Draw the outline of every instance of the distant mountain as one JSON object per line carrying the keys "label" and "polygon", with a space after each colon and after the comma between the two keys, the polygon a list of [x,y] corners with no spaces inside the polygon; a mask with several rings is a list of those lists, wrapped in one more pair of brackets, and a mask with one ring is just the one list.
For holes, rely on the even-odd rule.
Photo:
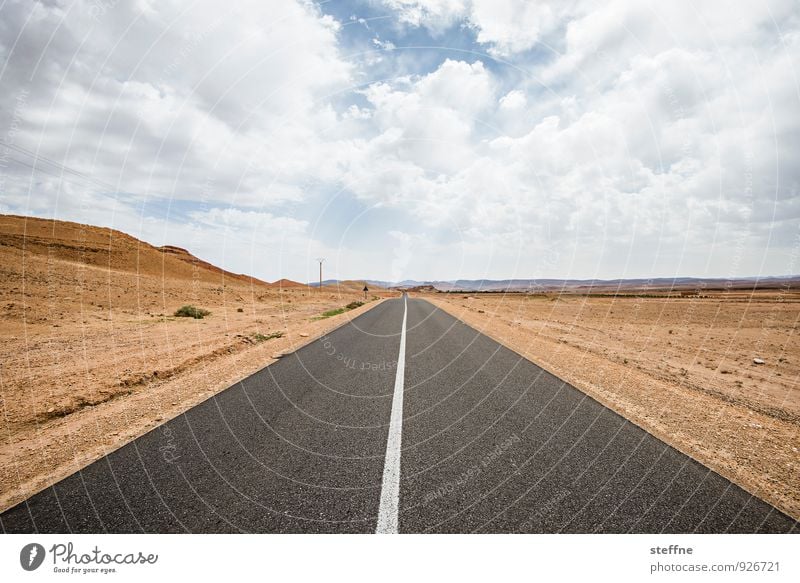
{"label": "distant mountain", "polygon": [[[426,284],[426,282],[421,282],[413,280],[405,280],[401,282],[394,282],[388,281],[367,279],[353,280],[349,280],[327,279],[322,282],[322,286],[332,286],[341,285],[347,282],[357,281],[362,282],[369,287],[387,288],[412,287]],[[319,281],[315,282],[311,282],[307,285],[311,287],[319,287]]]}
{"label": "distant mountain", "polygon": [[295,281],[284,278],[276,281],[268,285],[272,287],[276,287],[284,289],[302,287],[306,287],[306,285]]}
{"label": "distant mountain", "polygon": [[588,279],[584,280],[574,279],[523,279],[501,280],[459,280],[448,282],[430,282],[440,291],[585,291],[646,290],[659,291],[697,289],[733,289],[774,288],[789,285],[796,288],[800,283],[800,276],[768,276],[769,277],[715,278],[694,278],[690,277],[615,279],[608,280]]}
{"label": "distant mountain", "polygon": [[[650,290],[655,291],[700,289],[762,289],[786,287],[800,287],[800,274],[790,276],[763,276],[728,278],[704,278],[684,277],[664,278],[600,279],[514,279],[492,280],[488,279],[466,280],[436,280],[432,281],[406,280],[395,282],[376,280],[365,280],[368,285],[386,288],[405,289],[423,286],[432,286],[439,291],[461,291],[468,292],[491,291],[512,291],[516,292],[529,291],[590,291],[603,292],[619,290]],[[323,285],[337,285],[339,280],[325,280]]]}
{"label": "distant mountain", "polygon": [[[334,279],[327,279],[322,281],[322,286],[337,285],[340,281],[341,280]],[[319,281],[315,281],[313,282],[309,282],[307,285],[310,287],[317,287],[321,286]]]}
{"label": "distant mountain", "polygon": [[[370,288],[384,288],[389,287],[387,282],[381,282],[370,280],[347,280],[329,279],[322,282],[323,287],[333,287],[339,290],[354,290],[361,291],[366,284]],[[315,282],[310,282],[307,286],[314,288],[319,288],[320,286],[319,281]]]}

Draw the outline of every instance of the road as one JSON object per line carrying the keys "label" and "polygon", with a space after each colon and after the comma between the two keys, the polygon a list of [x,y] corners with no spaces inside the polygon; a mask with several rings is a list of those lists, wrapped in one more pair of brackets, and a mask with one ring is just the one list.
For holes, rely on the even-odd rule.
{"label": "road", "polygon": [[389,299],[326,336],[275,363],[0,515],[3,532],[352,532],[539,533],[562,532],[798,532],[797,522],[609,410],[573,387],[421,299]]}

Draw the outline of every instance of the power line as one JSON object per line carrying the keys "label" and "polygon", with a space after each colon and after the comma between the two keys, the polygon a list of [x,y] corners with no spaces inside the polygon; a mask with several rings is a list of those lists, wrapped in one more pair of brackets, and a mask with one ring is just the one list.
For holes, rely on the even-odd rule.
{"label": "power line", "polygon": [[[69,179],[61,175],[50,172],[42,168],[12,157],[8,157],[7,160],[41,173],[58,179],[68,183],[84,187],[85,183]],[[98,185],[94,183],[94,187],[99,189]],[[89,185],[92,185],[91,180]],[[104,187],[102,190],[106,190]]]}
{"label": "power line", "polygon": [[[24,155],[31,157],[37,162],[54,167],[63,174],[67,173],[91,183],[114,192],[119,191],[118,187],[95,177],[60,163],[45,156],[21,146],[3,141],[0,141],[1,145]],[[41,168],[36,165],[31,165],[14,158],[8,158],[11,160],[54,177],[63,178],[63,176],[56,175]]]}

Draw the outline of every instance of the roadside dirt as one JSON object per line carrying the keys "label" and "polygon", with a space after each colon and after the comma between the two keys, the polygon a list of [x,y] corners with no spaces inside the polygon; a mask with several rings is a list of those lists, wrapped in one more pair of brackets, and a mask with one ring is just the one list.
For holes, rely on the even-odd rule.
{"label": "roadside dirt", "polygon": [[[0,511],[63,478],[276,360],[274,355],[296,349],[377,304],[378,300],[333,317],[318,319],[321,314],[364,298],[359,284],[311,290],[287,279],[271,284],[223,271],[174,247],[158,249],[119,232],[68,223],[0,216],[0,363],[0,410],[3,414],[0,447]],[[211,311],[204,319],[178,318],[172,314],[185,303]],[[369,299],[396,294],[379,291]]]}
{"label": "roadside dirt", "polygon": [[797,335],[800,322],[800,293],[773,291],[748,294],[722,292],[705,298],[594,297],[580,295],[468,294],[421,294],[429,301],[561,378],[653,434],[794,517],[800,520],[800,342]]}

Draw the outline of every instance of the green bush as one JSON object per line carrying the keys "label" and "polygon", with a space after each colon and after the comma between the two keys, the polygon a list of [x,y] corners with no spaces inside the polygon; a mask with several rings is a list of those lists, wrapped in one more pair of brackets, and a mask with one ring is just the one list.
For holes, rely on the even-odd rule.
{"label": "green bush", "polygon": [[173,314],[177,317],[189,317],[197,319],[201,319],[211,314],[211,312],[207,310],[190,305],[184,305]]}
{"label": "green bush", "polygon": [[276,338],[280,338],[284,335],[282,331],[277,331],[266,335],[259,333],[253,334],[253,339],[257,342],[261,342],[269,340]]}
{"label": "green bush", "polygon": [[335,316],[346,312],[364,305],[364,302],[357,301],[353,301],[344,307],[339,308],[330,310],[323,313],[319,316],[312,318],[312,321],[319,320]]}
{"label": "green bush", "polygon": [[344,308],[339,308],[331,310],[325,312],[320,316],[312,319],[318,320],[332,317],[343,313],[347,310]]}

